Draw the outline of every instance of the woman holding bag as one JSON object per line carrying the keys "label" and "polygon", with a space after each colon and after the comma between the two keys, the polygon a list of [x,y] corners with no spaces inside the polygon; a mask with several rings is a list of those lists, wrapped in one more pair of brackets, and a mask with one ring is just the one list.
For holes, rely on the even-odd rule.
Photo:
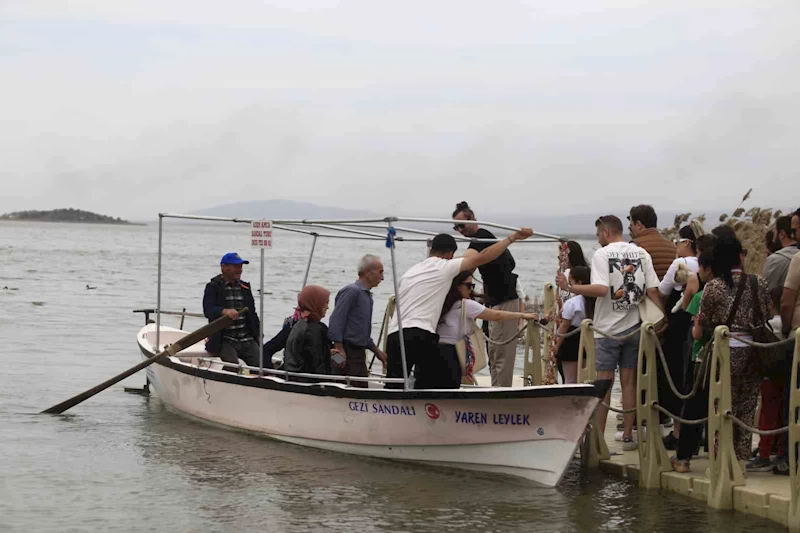
{"label": "woman holding bag", "polygon": [[[475,285],[470,271],[465,271],[456,276],[446,297],[437,330],[439,337],[439,358],[435,361],[431,361],[430,372],[425,372],[425,376],[432,376],[431,383],[417,383],[416,388],[459,388],[463,377],[472,379],[471,373],[465,373],[461,366],[456,348],[457,343],[475,333],[480,333],[480,328],[474,327],[474,320],[478,318],[491,321],[523,320],[537,320],[539,316],[535,313],[512,312],[488,308],[470,298]],[[471,343],[472,352],[483,352],[484,345],[482,341]],[[473,373],[481,368],[472,368]],[[475,354],[475,360],[481,359]]]}

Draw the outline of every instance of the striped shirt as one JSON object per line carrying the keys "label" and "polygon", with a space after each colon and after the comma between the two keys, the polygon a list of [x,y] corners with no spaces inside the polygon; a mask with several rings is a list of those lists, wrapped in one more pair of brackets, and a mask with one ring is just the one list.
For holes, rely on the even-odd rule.
{"label": "striped shirt", "polygon": [[[223,331],[223,339],[241,342],[254,340],[247,330],[245,316],[240,314],[233,324]],[[241,287],[239,281],[225,284],[225,308],[236,309],[240,309],[244,306]]]}

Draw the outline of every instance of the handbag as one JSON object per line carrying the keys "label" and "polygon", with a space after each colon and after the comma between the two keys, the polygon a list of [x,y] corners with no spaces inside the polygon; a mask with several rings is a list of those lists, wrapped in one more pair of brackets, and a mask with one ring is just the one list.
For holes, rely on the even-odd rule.
{"label": "handbag", "polygon": [[[663,324],[666,318],[666,316],[660,307],[659,307],[646,293],[638,306],[640,318],[642,322],[652,322],[657,331]],[[647,255],[641,254],[641,263],[644,272]]]}
{"label": "handbag", "polygon": [[472,334],[466,335],[467,327],[466,300],[462,300],[461,305],[460,325],[461,339],[456,342],[455,347],[462,373],[462,384],[475,384],[474,374],[487,366],[487,359],[485,351],[486,344],[483,332],[473,320]]}
{"label": "handbag", "polygon": [[[754,275],[750,275],[751,292],[753,293],[754,307],[753,313],[754,325],[752,331],[753,340],[760,343],[773,343],[780,340],[773,330],[771,326],[763,315],[758,296],[759,292],[758,278]],[[763,377],[773,377],[782,376],[785,371],[785,355],[784,348],[780,346],[775,346],[767,348],[754,348],[757,358],[757,367]]]}

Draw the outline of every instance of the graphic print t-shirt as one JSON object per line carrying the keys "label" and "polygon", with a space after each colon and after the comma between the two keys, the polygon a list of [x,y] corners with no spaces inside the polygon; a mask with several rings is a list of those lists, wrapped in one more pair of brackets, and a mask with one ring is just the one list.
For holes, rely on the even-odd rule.
{"label": "graphic print t-shirt", "polygon": [[[647,252],[634,244],[622,242],[614,242],[595,252],[592,261],[591,284],[603,285],[609,287],[609,291],[602,298],[598,298],[596,302],[594,321],[596,328],[615,335],[624,332],[640,323],[638,305],[644,299],[647,288],[658,288],[659,281],[652,264],[652,260]],[[602,336],[595,331],[595,339]]]}

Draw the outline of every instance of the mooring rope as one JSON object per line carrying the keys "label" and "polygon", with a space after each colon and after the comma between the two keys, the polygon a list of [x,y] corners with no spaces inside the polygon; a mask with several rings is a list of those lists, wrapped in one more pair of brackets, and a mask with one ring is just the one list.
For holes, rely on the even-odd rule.
{"label": "mooring rope", "polygon": [[597,329],[594,325],[590,325],[589,328],[594,331],[605,337],[618,341],[624,341],[629,340],[636,336],[640,331],[638,328],[626,335],[622,336],[616,336],[604,331]]}

